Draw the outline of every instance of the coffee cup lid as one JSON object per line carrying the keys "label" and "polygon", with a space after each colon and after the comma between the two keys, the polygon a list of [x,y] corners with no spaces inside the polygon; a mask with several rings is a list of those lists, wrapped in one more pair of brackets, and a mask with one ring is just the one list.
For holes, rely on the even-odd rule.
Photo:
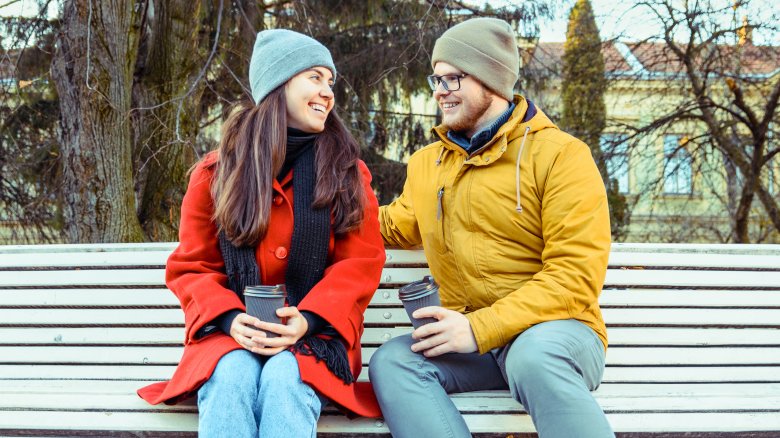
{"label": "coffee cup lid", "polygon": [[284,284],[278,284],[276,285],[254,285],[246,286],[244,290],[244,295],[247,296],[265,298],[283,297],[286,296],[286,288]]}
{"label": "coffee cup lid", "polygon": [[439,287],[432,276],[428,275],[421,280],[410,283],[404,286],[399,289],[399,299],[404,300],[404,301],[417,299],[428,295],[438,291]]}

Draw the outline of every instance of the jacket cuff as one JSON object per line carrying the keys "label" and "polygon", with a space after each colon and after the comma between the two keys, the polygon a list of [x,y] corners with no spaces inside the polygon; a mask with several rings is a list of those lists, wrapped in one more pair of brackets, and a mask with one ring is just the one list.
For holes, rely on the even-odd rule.
{"label": "jacket cuff", "polygon": [[234,320],[238,315],[242,313],[240,310],[234,310],[236,309],[225,312],[213,320],[214,324],[227,335],[230,336],[230,329]]}
{"label": "jacket cuff", "polygon": [[320,333],[328,324],[326,320],[318,315],[312,312],[304,310],[305,311],[301,311],[302,316],[306,319],[308,324],[308,328],[305,334],[307,336]]}
{"label": "jacket cuff", "polygon": [[507,342],[502,334],[498,319],[490,307],[486,307],[464,315],[468,319],[477,344],[479,353],[483,354],[495,348],[503,347]]}

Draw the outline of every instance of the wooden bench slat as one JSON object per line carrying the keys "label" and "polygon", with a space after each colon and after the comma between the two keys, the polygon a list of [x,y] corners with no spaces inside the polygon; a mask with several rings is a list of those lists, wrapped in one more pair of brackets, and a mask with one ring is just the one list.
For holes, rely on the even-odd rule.
{"label": "wooden bench slat", "polygon": [[[696,243],[632,243],[614,242],[611,246],[611,251],[617,253],[649,253],[696,254],[706,253],[723,254],[760,255],[771,254],[780,255],[780,245],[772,244],[718,244]],[[149,251],[164,250],[171,251],[176,248],[178,242],[148,242],[144,243],[98,243],[76,244],[48,244],[26,245],[3,245],[2,253],[59,252],[73,253],[90,252],[135,251]],[[422,254],[422,251],[414,250],[393,250],[387,251],[417,254]]]}
{"label": "wooden bench slat", "polygon": [[197,432],[198,414],[190,413],[160,412],[155,411],[143,412],[90,412],[19,410],[12,411],[0,411],[0,430],[87,430],[106,431],[106,437],[112,432],[121,431],[168,431],[173,432],[184,431]]}
{"label": "wooden bench slat", "polygon": [[[649,287],[717,288],[721,287],[746,289],[755,288],[769,288],[776,289],[780,283],[780,271],[773,271],[757,273],[749,271],[699,271],[677,270],[611,269],[606,272],[605,288],[626,286]],[[4,287],[46,287],[57,286],[61,287],[94,286],[110,287],[115,286],[149,286],[160,287],[164,286],[164,269],[120,269],[98,270],[33,271],[0,271],[0,284]],[[381,284],[403,284],[418,280],[431,272],[426,268],[384,268],[381,278]]]}
{"label": "wooden bench slat", "polygon": [[780,347],[767,347],[763,346],[759,348],[744,347],[710,348],[692,348],[656,347],[638,348],[622,347],[610,348],[607,352],[607,362],[616,365],[711,365],[780,365]]}
{"label": "wooden bench slat", "polygon": [[[100,269],[39,271],[0,271],[0,285],[7,288],[16,287],[29,287],[33,288],[52,287],[77,287],[98,286],[102,287],[129,286],[141,286],[164,287],[165,273],[163,269],[112,269],[104,270]],[[418,280],[431,272],[426,268],[385,268],[382,273],[381,280],[383,284],[403,284]]]}
{"label": "wooden bench slat", "polygon": [[780,271],[763,272],[759,273],[746,271],[699,271],[677,270],[646,270],[624,269],[608,269],[604,287],[628,286],[637,287],[669,287],[700,288],[717,288],[722,287],[743,289],[758,288],[768,288],[777,289],[780,284]]}
{"label": "wooden bench slat", "polygon": [[[183,343],[184,333],[183,327],[166,328],[158,327],[138,328],[134,327],[104,328],[99,329],[91,328],[33,327],[29,328],[0,328],[0,345],[17,345],[23,342],[25,345],[50,344],[61,345],[87,345],[91,344],[106,345],[157,345],[161,344],[176,345]],[[392,338],[412,331],[412,327],[386,328],[369,328],[365,329],[362,339],[362,344],[381,344]]]}
{"label": "wooden bench slat", "polygon": [[[670,366],[693,365],[780,365],[780,347],[767,347],[763,346],[754,348],[746,347],[741,348],[735,347],[678,348],[670,347],[614,347],[608,349],[606,359],[607,363],[612,365],[631,366],[661,365]],[[364,363],[368,363],[377,348],[373,347],[364,347],[362,358]]]}
{"label": "wooden bench slat", "polygon": [[697,346],[708,346],[771,345],[780,346],[780,330],[773,328],[758,328],[754,329],[748,328],[686,328],[616,327],[608,330],[609,342],[610,346],[633,345]]}
{"label": "wooden bench slat", "polygon": [[[105,430],[107,436],[116,431],[165,431],[194,433],[197,429],[197,415],[188,413],[158,412],[54,412],[46,411],[46,415],[41,415],[41,411],[0,411],[0,430],[30,429],[39,430]],[[755,432],[780,430],[780,417],[774,411],[753,413],[731,413],[727,416],[720,413],[667,413],[607,414],[608,419],[617,433],[709,432]],[[531,433],[535,431],[530,417],[526,415],[502,414],[476,415],[466,414],[464,419],[472,433]],[[364,435],[387,434],[388,430],[382,421],[362,418],[351,421],[342,415],[322,416],[318,425],[318,434],[337,434],[342,433]]]}
{"label": "wooden bench slat", "polygon": [[633,288],[630,291],[606,288],[602,292],[598,301],[602,307],[613,307],[617,306],[630,307],[688,307],[692,306],[699,307],[780,307],[780,289],[771,291],[747,290],[738,291],[730,290],[680,290],[670,289],[666,290]]}
{"label": "wooden bench slat", "polygon": [[[139,346],[109,347],[91,346],[87,347],[65,346],[40,347],[35,346],[0,346],[0,363],[19,363],[28,364],[32,363],[51,364],[63,363],[76,364],[83,363],[96,364],[101,363],[167,365],[177,364],[181,357],[182,347],[147,347]],[[691,347],[687,348],[661,347],[612,347],[607,352],[607,363],[614,365],[631,366],[659,365],[780,365],[780,347],[769,347],[763,346],[759,348],[745,347],[711,347],[703,348]],[[377,347],[364,347],[362,357],[364,364],[368,363]]]}
{"label": "wooden bench slat", "polygon": [[692,258],[690,254],[678,253],[656,253],[642,252],[634,253],[612,252],[609,258],[609,266],[613,268],[626,267],[672,268],[677,269],[703,268],[710,269],[724,268],[730,270],[780,270],[780,264],[778,260],[778,254],[772,255],[754,255],[747,257],[743,254],[697,254]]}
{"label": "wooden bench slat", "polygon": [[66,346],[71,345],[107,344],[118,345],[135,345],[182,344],[184,339],[184,331],[183,327],[166,328],[162,327],[137,328],[133,327],[109,328],[93,328],[32,327],[30,328],[0,328],[0,345],[17,345],[23,342],[25,345],[48,344],[53,344]]}
{"label": "wooden bench slat", "polygon": [[666,325],[701,326],[705,325],[718,326],[757,326],[780,327],[780,309],[741,309],[737,312],[732,309],[687,309],[661,308],[657,309],[615,308],[602,309],[603,317],[608,325],[640,325],[645,326]]}
{"label": "wooden bench slat", "polygon": [[[81,309],[63,308],[41,309],[27,309],[20,311],[16,309],[0,308],[0,326],[65,325],[158,325],[183,324],[183,314],[179,308],[157,309],[97,309],[89,308]],[[711,325],[716,326],[753,326],[780,327],[780,309],[741,309],[738,313],[731,309],[721,309],[693,308],[689,309],[661,308],[648,310],[640,308],[607,308],[602,310],[607,325],[662,325],[695,326]],[[369,308],[365,313],[366,325],[409,325],[409,319],[404,308]]]}
{"label": "wooden bench slat", "polygon": [[98,286],[102,287],[123,286],[145,286],[164,287],[164,269],[113,269],[111,270],[75,270],[53,271],[0,271],[0,285],[7,287],[47,287],[56,286],[60,287],[83,286]]}
{"label": "wooden bench slat", "polygon": [[122,325],[132,324],[139,325],[150,325],[171,324],[182,325],[184,321],[184,315],[180,309],[83,309],[55,308],[53,309],[26,309],[22,311],[15,309],[0,309],[0,326],[16,325],[14,326],[36,325]]}
{"label": "wooden bench slat", "polygon": [[[634,432],[657,433],[685,433],[690,431],[705,432],[709,431],[718,433],[727,432],[745,432],[776,431],[780,430],[780,416],[775,412],[757,412],[753,413],[730,413],[726,416],[722,413],[674,413],[611,414],[607,417],[615,432],[629,431]],[[749,437],[749,434],[742,434],[743,437]],[[766,437],[771,435],[762,435]]]}
{"label": "wooden bench slat", "polygon": [[[600,305],[608,307],[643,307],[647,306],[660,307],[780,307],[780,289],[771,291],[763,290],[747,290],[743,291],[725,290],[684,290],[670,289],[664,290],[635,288],[630,291],[606,288],[600,295]],[[179,307],[179,302],[175,295],[167,289],[110,289],[29,289],[21,293],[17,290],[0,288],[0,307],[22,306],[31,307],[75,306],[80,307],[166,306]],[[377,290],[372,299],[371,306],[400,306],[397,289],[382,288]]]}
{"label": "wooden bench slat", "polygon": [[[780,366],[741,366],[737,369],[732,366],[655,366],[627,367],[608,364],[604,374],[604,383],[691,383],[726,382],[730,383],[745,382],[771,382],[780,383]],[[175,369],[175,365],[70,365],[66,364],[48,365],[0,365],[0,376],[6,379],[15,380],[127,380],[160,381],[170,379]],[[367,365],[359,377],[358,381],[367,381]]]}
{"label": "wooden bench slat", "polygon": [[91,307],[110,306],[114,307],[137,306],[164,306],[179,307],[180,303],[176,296],[166,288],[154,289],[118,289],[109,287],[98,289],[30,289],[22,291],[11,289],[0,289],[0,307],[20,306],[31,307],[49,307],[60,306]]}
{"label": "wooden bench slat", "polygon": [[114,252],[135,252],[158,251],[173,251],[179,243],[176,242],[146,242],[142,243],[107,243],[85,244],[49,244],[27,245],[5,245],[0,248],[0,252],[5,254],[52,253],[64,253],[77,254],[95,252],[103,253]]}
{"label": "wooden bench slat", "polygon": [[[4,246],[0,251],[0,269],[10,267],[26,267],[30,268],[75,266],[83,267],[130,266],[164,265],[169,254],[176,247],[176,243],[160,243],[156,244],[108,244],[100,246],[90,245],[54,245]],[[612,267],[632,267],[636,266],[653,267],[694,268],[698,267],[758,270],[759,269],[780,270],[778,259],[780,255],[780,245],[758,245],[754,247],[755,254],[745,257],[746,247],[741,245],[739,251],[729,252],[721,245],[683,246],[676,244],[664,247],[657,244],[626,245],[614,243],[608,264]],[[386,250],[387,264],[396,266],[427,264],[423,251]],[[715,253],[702,253],[701,249],[708,249]],[[696,250],[695,257],[689,256]]]}
{"label": "wooden bench slat", "polygon": [[741,366],[737,368],[732,366],[712,366],[706,364],[702,366],[652,366],[630,367],[607,365],[603,379],[603,383],[669,383],[673,382],[686,383],[694,383],[723,382],[731,383],[746,382],[771,382],[780,383],[780,366]]}
{"label": "wooden bench slat", "polygon": [[[129,345],[151,345],[160,344],[177,345],[182,343],[184,335],[183,327],[145,327],[73,328],[51,327],[7,328],[0,327],[0,345],[17,345],[21,343],[25,345],[49,344],[64,345],[115,344],[120,346]],[[609,330],[609,340],[612,347],[629,345],[704,346],[780,345],[780,330],[772,328],[710,328],[706,329],[670,327],[666,328],[632,327],[619,327]],[[392,338],[412,331],[411,325],[403,327],[366,327],[361,341],[364,345],[381,344]]]}
{"label": "wooden bench slat", "polygon": [[[667,397],[681,397],[695,393],[702,397],[719,397],[727,395],[762,397],[780,397],[780,383],[742,383],[731,385],[724,385],[713,383],[649,383],[621,384],[603,384],[593,393],[599,397],[625,397],[634,395],[638,398]],[[143,381],[107,381],[66,380],[57,382],[43,381],[24,381],[0,379],[0,394],[68,394],[87,395],[91,394],[110,395],[126,395],[131,394],[136,397],[135,392],[138,387],[147,384]],[[508,390],[486,390],[452,394],[453,399],[494,398],[511,399]],[[780,404],[768,404],[768,408],[780,410]]]}
{"label": "wooden bench slat", "polygon": [[3,379],[14,380],[39,380],[43,381],[86,380],[131,380],[151,382],[169,380],[175,371],[176,365],[118,365],[114,364],[104,365],[72,365],[65,364],[49,365],[45,364],[25,365],[10,365],[0,364],[0,375]]}
{"label": "wooden bench slat", "polygon": [[144,266],[151,266],[164,267],[171,251],[155,251],[133,252],[123,251],[121,252],[85,252],[77,254],[69,253],[36,253],[6,254],[0,253],[0,269],[19,268],[63,268],[74,267],[91,269],[89,268]]}
{"label": "wooden bench slat", "polygon": [[[18,290],[0,288],[0,307],[55,307],[60,306],[83,307],[112,307],[167,306],[179,308],[180,304],[176,296],[166,288],[149,289],[116,288],[86,289],[27,289],[22,292]],[[378,289],[372,298],[371,305],[376,306],[394,305],[400,306],[397,289]]]}
{"label": "wooden bench slat", "polygon": [[[732,411],[748,411],[774,409],[780,412],[780,385],[761,385],[749,384],[725,386],[721,385],[654,385],[650,384],[632,385],[608,385],[602,385],[593,395],[606,412],[679,411],[689,411],[708,412],[728,408]],[[58,410],[65,406],[70,410],[94,410],[133,411],[153,409],[162,412],[194,412],[196,403],[192,398],[176,406],[160,405],[151,407],[136,395],[135,390],[146,382],[70,382],[61,386],[21,384],[5,381],[0,393],[0,410],[16,408],[35,410]],[[465,413],[485,412],[485,406],[490,406],[490,413],[525,413],[522,405],[512,399],[508,391],[479,391],[470,393],[453,395],[452,399],[459,410]]]}

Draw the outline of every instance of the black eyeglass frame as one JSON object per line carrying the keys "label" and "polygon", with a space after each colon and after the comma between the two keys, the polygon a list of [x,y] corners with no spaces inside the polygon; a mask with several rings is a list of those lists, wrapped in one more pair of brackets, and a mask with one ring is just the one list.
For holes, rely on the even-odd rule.
{"label": "black eyeglass frame", "polygon": [[[442,85],[445,91],[456,91],[460,90],[461,86],[461,79],[465,78],[469,74],[465,73],[459,74],[433,75],[426,76],[429,85],[432,91],[436,91],[440,83]],[[451,88],[447,85],[447,81],[443,79],[448,77],[454,77],[457,83],[457,88]]]}

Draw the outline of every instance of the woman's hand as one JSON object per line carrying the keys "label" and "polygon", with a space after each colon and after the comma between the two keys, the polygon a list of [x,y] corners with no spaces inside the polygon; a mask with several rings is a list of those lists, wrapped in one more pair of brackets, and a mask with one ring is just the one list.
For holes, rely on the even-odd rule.
{"label": "woman's hand", "polygon": [[[239,314],[232,323],[230,333],[239,345],[252,352],[266,356],[273,356],[293,345],[305,334],[308,328],[308,322],[301,314],[296,307],[284,307],[276,310],[277,315],[281,318],[287,318],[286,324],[279,324],[262,321],[245,313]],[[279,337],[268,338],[263,330],[279,334]]]}

